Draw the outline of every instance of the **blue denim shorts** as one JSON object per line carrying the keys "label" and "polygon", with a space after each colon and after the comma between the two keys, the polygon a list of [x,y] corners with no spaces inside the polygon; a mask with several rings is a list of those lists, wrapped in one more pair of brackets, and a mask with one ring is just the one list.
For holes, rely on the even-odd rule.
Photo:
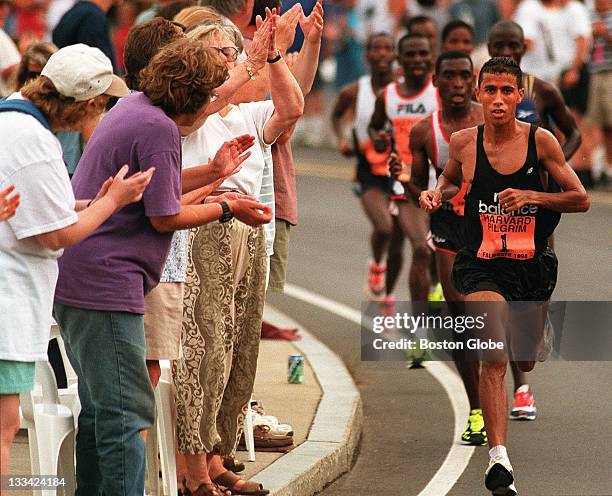
{"label": "blue denim shorts", "polygon": [[7,360],[0,360],[0,394],[17,394],[27,392],[32,390],[34,386],[35,368],[35,362],[23,362]]}

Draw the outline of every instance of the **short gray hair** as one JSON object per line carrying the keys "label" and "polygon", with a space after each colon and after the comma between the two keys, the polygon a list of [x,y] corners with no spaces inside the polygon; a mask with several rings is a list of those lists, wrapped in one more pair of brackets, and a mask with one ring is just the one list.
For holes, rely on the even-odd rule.
{"label": "short gray hair", "polygon": [[226,16],[234,15],[241,12],[245,6],[246,0],[199,0],[198,3],[199,6],[209,6],[213,8],[223,15]]}
{"label": "short gray hair", "polygon": [[211,36],[217,35],[221,35],[233,40],[240,54],[244,50],[243,37],[238,28],[228,19],[224,19],[220,22],[208,21],[192,26],[187,33],[187,37],[200,40],[204,40]]}

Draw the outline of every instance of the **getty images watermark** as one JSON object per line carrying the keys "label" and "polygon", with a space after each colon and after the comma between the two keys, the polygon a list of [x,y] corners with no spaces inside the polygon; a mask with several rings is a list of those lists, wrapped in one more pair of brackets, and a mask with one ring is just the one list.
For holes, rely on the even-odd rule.
{"label": "getty images watermark", "polygon": [[[486,323],[487,313],[480,315],[428,315],[422,312],[416,315],[405,312],[387,316],[379,315],[373,315],[371,329],[374,334],[381,334],[387,330],[387,335],[373,339],[372,345],[375,350],[462,350],[466,349],[473,350],[487,350],[492,349],[503,350],[505,346],[505,340],[482,339],[475,337],[470,337],[466,339],[431,339],[427,337],[418,337],[419,330],[430,329],[435,330],[451,331],[459,335],[483,330]],[[389,339],[389,331],[410,335],[410,337],[397,337],[397,339]]]}
{"label": "getty images watermark", "polygon": [[479,302],[447,303],[412,302],[402,301],[391,307],[378,302],[363,302],[362,307],[361,341],[362,359],[367,361],[388,360],[403,360],[413,352],[424,353],[432,360],[451,360],[459,355],[464,360],[488,360],[543,361],[549,359],[583,361],[612,361],[612,302]]}

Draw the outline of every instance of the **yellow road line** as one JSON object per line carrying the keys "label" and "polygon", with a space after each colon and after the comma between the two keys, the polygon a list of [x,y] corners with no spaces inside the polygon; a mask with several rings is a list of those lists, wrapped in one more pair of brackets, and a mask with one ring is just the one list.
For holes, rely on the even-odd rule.
{"label": "yellow road line", "polygon": [[299,175],[315,177],[321,177],[341,179],[352,180],[354,176],[354,166],[338,165],[323,165],[312,162],[297,161],[295,169],[297,174]]}

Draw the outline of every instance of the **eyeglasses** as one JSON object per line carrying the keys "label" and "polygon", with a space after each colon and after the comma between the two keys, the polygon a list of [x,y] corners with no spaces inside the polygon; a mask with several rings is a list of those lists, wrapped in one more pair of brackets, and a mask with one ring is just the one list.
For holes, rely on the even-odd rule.
{"label": "eyeglasses", "polygon": [[231,61],[236,61],[238,56],[238,49],[234,47],[229,46],[227,47],[221,47],[223,48],[215,47],[210,47],[215,49],[221,53],[226,59],[228,61],[233,62]]}
{"label": "eyeglasses", "polygon": [[[171,23],[180,29],[183,33],[186,32],[186,28],[187,29],[185,25],[181,23],[174,21],[170,21]],[[0,0],[1,3],[2,0]]]}

